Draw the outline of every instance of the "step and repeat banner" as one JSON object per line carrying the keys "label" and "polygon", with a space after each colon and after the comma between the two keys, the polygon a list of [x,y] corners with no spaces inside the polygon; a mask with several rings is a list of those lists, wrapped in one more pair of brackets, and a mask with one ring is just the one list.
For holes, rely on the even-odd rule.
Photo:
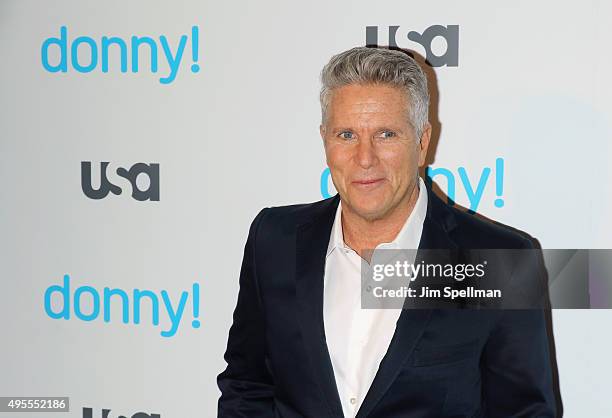
{"label": "step and repeat banner", "polygon": [[[319,73],[332,55],[355,46],[388,45],[411,50],[424,65],[430,83],[433,135],[426,173],[438,191],[465,208],[532,234],[544,248],[612,248],[612,89],[610,53],[612,4],[602,1],[435,2],[367,1],[252,2],[48,1],[0,1],[0,310],[3,334],[0,344],[0,397],[69,397],[69,410],[46,415],[78,418],[159,417],[167,418],[214,417],[219,394],[215,378],[225,367],[223,356],[238,290],[238,275],[248,228],[255,215],[264,207],[317,201],[335,194],[320,137]],[[611,417],[612,405],[606,402],[612,382],[610,310],[556,310],[552,312],[560,386],[566,417]],[[42,414],[0,412],[0,416],[38,416]]]}

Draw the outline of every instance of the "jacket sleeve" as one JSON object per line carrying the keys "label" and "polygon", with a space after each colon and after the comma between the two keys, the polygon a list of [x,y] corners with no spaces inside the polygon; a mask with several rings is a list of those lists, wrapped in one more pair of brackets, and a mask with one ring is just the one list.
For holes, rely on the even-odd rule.
{"label": "jacket sleeve", "polygon": [[218,387],[221,391],[221,396],[218,403],[218,418],[265,418],[274,416],[274,382],[265,362],[265,329],[264,316],[257,282],[255,250],[259,226],[267,209],[263,209],[252,222],[244,251],[239,282],[240,287],[237,304],[233,316],[233,323],[230,329],[226,352],[224,358],[227,363],[227,367],[217,378]]}
{"label": "jacket sleeve", "polygon": [[[553,389],[553,378],[546,315],[546,308],[536,308],[532,309],[501,309],[499,318],[489,337],[484,349],[483,360],[483,394],[486,412],[484,416],[493,418],[497,417],[552,418],[556,417],[555,395]],[[529,243],[525,249],[536,251]],[[551,329],[550,338],[553,338]]]}

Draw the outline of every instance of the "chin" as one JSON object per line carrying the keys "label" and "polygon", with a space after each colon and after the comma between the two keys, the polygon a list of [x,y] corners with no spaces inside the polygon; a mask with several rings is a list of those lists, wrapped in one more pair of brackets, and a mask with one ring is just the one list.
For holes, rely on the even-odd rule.
{"label": "chin", "polygon": [[379,220],[384,218],[384,214],[382,212],[378,211],[376,212],[359,212],[359,214],[361,218],[371,222]]}
{"label": "chin", "polygon": [[383,218],[385,214],[385,207],[376,202],[378,204],[372,205],[370,201],[370,204],[361,204],[351,205],[352,210],[358,215],[362,218],[371,221],[377,220]]}

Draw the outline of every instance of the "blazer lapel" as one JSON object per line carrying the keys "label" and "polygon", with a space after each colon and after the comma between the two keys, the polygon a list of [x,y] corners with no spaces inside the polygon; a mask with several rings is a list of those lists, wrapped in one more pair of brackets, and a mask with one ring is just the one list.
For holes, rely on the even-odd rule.
{"label": "blazer lapel", "polygon": [[325,337],[323,313],[323,289],[326,251],[329,241],[335,213],[339,202],[339,198],[337,194],[333,199],[326,200],[310,220],[298,227],[296,247],[296,289],[301,329],[306,350],[313,361],[313,371],[316,375],[322,394],[328,406],[330,417],[343,418],[342,408],[337,389],[332,365]]}
{"label": "blazer lapel", "polygon": [[397,322],[396,329],[386,354],[381,362],[373,382],[360,408],[356,417],[359,418],[367,417],[391,385],[399,373],[401,366],[413,351],[429,320],[431,315],[431,309],[403,309]]}
{"label": "blazer lapel", "polygon": [[[431,317],[432,309],[416,309],[404,308],[401,313],[397,322],[395,331],[386,354],[381,362],[372,384],[360,408],[356,417],[361,418],[367,417],[389,388],[399,373],[402,366],[411,354],[424,331]],[[449,238],[448,233],[454,226],[454,217],[443,202],[433,194],[430,187],[427,187],[428,199],[427,215],[423,225],[423,229],[419,246],[419,250],[428,249],[456,249],[456,244]]]}

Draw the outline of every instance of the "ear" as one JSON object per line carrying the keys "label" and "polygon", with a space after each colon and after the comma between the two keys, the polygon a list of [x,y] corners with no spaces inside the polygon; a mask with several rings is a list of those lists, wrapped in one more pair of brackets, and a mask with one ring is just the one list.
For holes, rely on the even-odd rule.
{"label": "ear", "polygon": [[419,146],[419,167],[423,167],[426,163],[427,152],[430,143],[431,135],[431,124],[428,122],[425,127],[421,136]]}
{"label": "ear", "polygon": [[324,124],[320,124],[319,129],[320,134],[322,141],[323,146],[324,148],[325,160],[328,167],[329,167],[329,158],[328,160],[329,155],[328,154],[327,143],[325,139],[326,129]]}
{"label": "ear", "polygon": [[322,123],[319,128],[320,135],[322,140],[323,140],[323,144],[325,145],[325,137],[326,129],[324,125]]}

